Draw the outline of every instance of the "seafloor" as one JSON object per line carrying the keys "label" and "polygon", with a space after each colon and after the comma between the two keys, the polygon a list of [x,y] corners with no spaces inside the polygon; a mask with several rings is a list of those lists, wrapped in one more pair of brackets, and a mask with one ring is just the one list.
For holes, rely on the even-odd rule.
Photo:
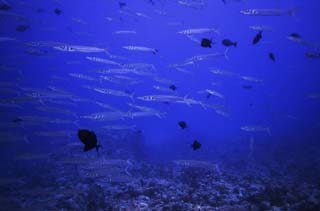
{"label": "seafloor", "polygon": [[18,157],[9,165],[13,167],[12,172],[8,171],[8,176],[1,179],[0,200],[0,210],[13,211],[27,210],[34,211],[87,211],[110,210],[172,210],[176,211],[197,210],[238,211],[265,211],[270,210],[316,211],[320,211],[320,182],[305,179],[307,176],[297,166],[294,162],[280,162],[270,161],[263,163],[259,163],[253,159],[243,160],[231,160],[217,164],[209,161],[185,160],[175,160],[163,162],[156,162],[128,159],[107,159],[100,155],[100,157],[84,155],[66,158],[66,156],[29,155]]}

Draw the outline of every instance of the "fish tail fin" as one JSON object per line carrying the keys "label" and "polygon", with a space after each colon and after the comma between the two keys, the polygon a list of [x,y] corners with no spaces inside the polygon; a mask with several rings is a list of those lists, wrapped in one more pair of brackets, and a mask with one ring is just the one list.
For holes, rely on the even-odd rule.
{"label": "fish tail fin", "polygon": [[160,51],[157,49],[155,49],[151,52],[155,55]]}
{"label": "fish tail fin", "polygon": [[229,50],[229,48],[226,48],[225,53],[224,51],[224,56],[226,60],[229,60],[228,54]]}
{"label": "fish tail fin", "polygon": [[234,47],[237,47],[238,42],[235,42],[234,45]]}

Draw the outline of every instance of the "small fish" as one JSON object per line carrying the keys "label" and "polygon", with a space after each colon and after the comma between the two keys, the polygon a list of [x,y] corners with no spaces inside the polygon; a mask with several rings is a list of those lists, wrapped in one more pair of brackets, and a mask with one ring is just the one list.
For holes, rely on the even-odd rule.
{"label": "small fish", "polygon": [[299,39],[303,38],[297,33],[292,33],[291,32],[290,37],[297,38],[301,38]]}
{"label": "small fish", "polygon": [[16,31],[20,32],[24,32],[30,28],[30,26],[28,25],[20,25],[16,26]]}
{"label": "small fish", "polygon": [[205,48],[211,48],[212,46],[211,47],[212,42],[213,41],[206,38],[203,38],[201,41],[201,46]]}
{"label": "small fish", "polygon": [[271,27],[262,25],[252,25],[254,26],[249,26],[249,29],[251,29],[255,31],[273,31],[273,29]]}
{"label": "small fish", "polygon": [[246,125],[248,126],[244,126],[240,127],[240,129],[248,132],[267,132],[271,137],[271,132],[269,127],[262,126],[258,125]]}
{"label": "small fish", "polygon": [[269,53],[269,58],[273,61],[275,61],[275,57],[273,53]]}
{"label": "small fish", "polygon": [[255,44],[256,44],[261,40],[262,36],[262,31],[259,31],[257,35],[256,33],[256,36],[254,38],[252,43]]}
{"label": "small fish", "polygon": [[251,85],[243,85],[242,88],[248,90],[250,90],[254,87]]}
{"label": "small fish", "polygon": [[[220,93],[214,90],[208,89],[206,89],[205,92],[208,93],[207,98],[208,98],[212,95],[220,98],[223,99],[225,98],[224,95],[223,95]],[[203,91],[198,92],[200,93]]]}
{"label": "small fish", "polygon": [[94,62],[107,64],[120,66],[122,65],[114,61],[107,59],[97,57],[93,57],[87,56],[86,59],[87,59]]}
{"label": "small fish", "polygon": [[237,42],[234,42],[229,39],[224,39],[223,41],[222,39],[222,44],[225,46],[229,47],[232,46],[237,47]]}
{"label": "small fish", "polygon": [[178,124],[181,128],[182,129],[188,128],[187,127],[187,125],[185,121],[179,121]]}
{"label": "small fish", "polygon": [[4,4],[0,4],[0,10],[7,11],[11,10],[11,6],[7,4],[3,3]]}
{"label": "small fish", "polygon": [[178,88],[176,86],[172,84],[172,85],[169,86],[170,89],[174,91]]}
{"label": "small fish", "polygon": [[292,9],[287,10],[277,9],[251,9],[241,10],[240,13],[244,15],[259,16],[285,16],[283,15],[295,16],[296,7]]}
{"label": "small fish", "polygon": [[59,9],[57,7],[54,11],[55,14],[57,15],[61,15],[62,13],[63,12]]}
{"label": "small fish", "polygon": [[28,48],[26,52],[30,55],[39,56],[43,56],[48,54],[48,51],[47,50],[43,50],[35,48]]}
{"label": "small fish", "polygon": [[108,130],[134,130],[136,127],[136,125],[106,125],[108,126],[104,126],[101,128]]}
{"label": "small fish", "polygon": [[241,79],[252,82],[258,83],[262,83],[264,81],[261,79],[249,76],[240,76]]}
{"label": "small fish", "polygon": [[92,131],[90,131],[85,129],[82,129],[78,130],[78,137],[84,145],[85,145],[83,150],[86,152],[94,148],[96,148],[97,153],[98,151],[101,146],[102,145],[97,145],[97,139],[96,134]]}
{"label": "small fish", "polygon": [[24,121],[20,118],[16,118],[11,122],[15,123],[19,123]]}
{"label": "small fish", "polygon": [[201,143],[200,143],[196,140],[194,140],[193,144],[190,146],[194,149],[192,150],[197,150],[201,148]]}
{"label": "small fish", "polygon": [[121,30],[113,32],[113,34],[135,34],[138,32],[131,30]]}
{"label": "small fish", "polygon": [[158,53],[159,52],[158,49],[151,48],[147,47],[139,46],[123,46],[123,48],[129,50],[133,51],[137,51],[152,52],[154,54]]}
{"label": "small fish", "polygon": [[318,52],[311,51],[307,51],[305,54],[306,57],[314,59],[319,59],[320,57],[320,53]]}
{"label": "small fish", "polygon": [[196,28],[192,29],[188,29],[184,30],[178,32],[178,34],[188,35],[199,34],[205,33],[214,32],[217,34],[219,34],[219,31],[217,29],[213,28]]}
{"label": "small fish", "polygon": [[98,53],[103,52],[108,54],[108,50],[106,49],[96,47],[92,46],[88,46],[72,45],[59,45],[51,47],[56,50],[68,52],[74,52],[91,53]]}
{"label": "small fish", "polygon": [[119,2],[119,6],[121,10],[122,8],[127,6],[128,5],[124,2]]}

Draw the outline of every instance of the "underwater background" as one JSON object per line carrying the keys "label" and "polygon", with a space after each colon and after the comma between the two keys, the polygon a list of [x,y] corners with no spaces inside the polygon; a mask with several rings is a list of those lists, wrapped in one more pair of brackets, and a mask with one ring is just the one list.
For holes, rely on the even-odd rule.
{"label": "underwater background", "polygon": [[315,0],[304,1],[284,0],[255,1],[251,0],[113,0],[73,1],[51,0],[0,0],[0,145],[0,210],[60,210],[184,210],[253,211],[273,210],[320,211],[320,109],[320,62],[319,19],[320,3]]}

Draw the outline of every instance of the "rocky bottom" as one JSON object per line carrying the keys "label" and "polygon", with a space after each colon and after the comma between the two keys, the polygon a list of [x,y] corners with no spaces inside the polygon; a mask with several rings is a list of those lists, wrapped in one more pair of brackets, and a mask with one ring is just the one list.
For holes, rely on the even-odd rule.
{"label": "rocky bottom", "polygon": [[234,211],[264,211],[271,210],[288,211],[292,210],[301,211],[320,211],[320,184],[311,183],[288,173],[288,167],[273,165],[265,166],[252,164],[244,164],[240,166],[226,166],[205,161],[187,160],[177,160],[164,163],[152,163],[130,160],[104,159],[100,158],[81,162],[76,159],[65,160],[60,162],[38,161],[24,161],[16,164],[14,172],[8,177],[0,179],[0,210],[13,211],[17,210],[66,211],[131,210],[172,210],[176,211],[197,210]]}

